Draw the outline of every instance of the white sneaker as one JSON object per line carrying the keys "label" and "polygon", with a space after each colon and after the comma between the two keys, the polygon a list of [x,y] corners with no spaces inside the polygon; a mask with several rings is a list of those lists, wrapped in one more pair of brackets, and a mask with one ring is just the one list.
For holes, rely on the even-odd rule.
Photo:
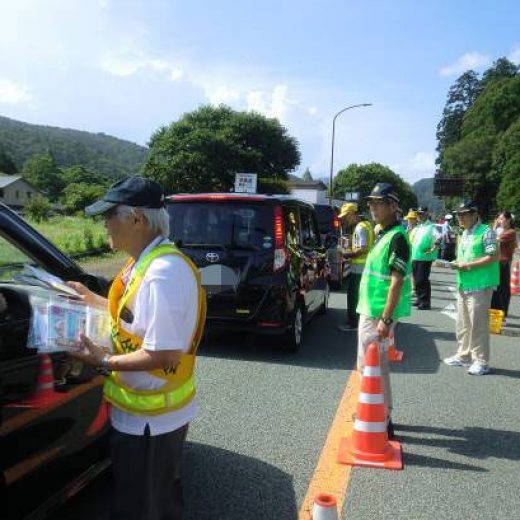
{"label": "white sneaker", "polygon": [[456,355],[452,356],[444,359],[443,362],[449,366],[459,366],[470,367],[471,365],[470,361],[465,361],[461,359]]}
{"label": "white sneaker", "polygon": [[484,365],[478,361],[474,361],[468,370],[469,375],[479,375],[479,376],[487,374],[491,371],[488,365]]}

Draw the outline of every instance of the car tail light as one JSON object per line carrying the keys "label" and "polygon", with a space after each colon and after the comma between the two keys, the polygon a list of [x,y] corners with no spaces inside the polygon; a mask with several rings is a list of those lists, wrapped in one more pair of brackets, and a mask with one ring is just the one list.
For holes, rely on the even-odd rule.
{"label": "car tail light", "polygon": [[279,206],[274,206],[274,238],[275,248],[274,255],[273,270],[277,271],[285,267],[287,260],[287,252],[285,246],[285,229],[282,208]]}
{"label": "car tail light", "polygon": [[336,231],[340,229],[341,226],[340,221],[337,215],[334,215],[333,218],[333,227]]}

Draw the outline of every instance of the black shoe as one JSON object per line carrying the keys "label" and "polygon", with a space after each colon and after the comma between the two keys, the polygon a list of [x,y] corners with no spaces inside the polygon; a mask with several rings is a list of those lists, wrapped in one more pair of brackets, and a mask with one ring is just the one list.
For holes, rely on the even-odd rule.
{"label": "black shoe", "polygon": [[417,304],[417,309],[420,310],[431,310],[431,305],[429,304],[419,304],[418,306]]}
{"label": "black shoe", "polygon": [[395,438],[394,427],[393,423],[390,418],[388,421],[387,428],[388,439],[390,440],[394,440]]}
{"label": "black shoe", "polygon": [[414,306],[418,306],[421,304],[417,301],[413,301],[412,304]]}

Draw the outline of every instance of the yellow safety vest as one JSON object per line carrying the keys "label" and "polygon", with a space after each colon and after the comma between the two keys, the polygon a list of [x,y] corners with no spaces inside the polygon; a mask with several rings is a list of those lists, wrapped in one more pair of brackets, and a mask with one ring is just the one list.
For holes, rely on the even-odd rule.
{"label": "yellow safety vest", "polygon": [[357,236],[361,229],[365,229],[367,236],[367,245],[366,252],[361,255],[354,257],[352,257],[351,262],[352,264],[363,265],[366,263],[367,257],[375,241],[375,235],[373,229],[371,225],[368,221],[360,221],[356,226],[353,236],[353,248],[359,247]]}
{"label": "yellow safety vest", "polygon": [[[126,287],[122,278],[124,272],[133,264],[130,259],[113,282],[109,292],[109,311],[111,318],[113,348],[118,355],[136,351],[142,347],[143,339],[125,330],[120,319],[121,313],[129,301],[137,292],[142,282],[147,269],[154,259],[166,255],[177,255],[182,257],[190,267],[196,278],[198,287],[198,315],[195,330],[192,336],[190,350],[182,354],[178,365],[154,370],[147,373],[163,380],[164,384],[161,388],[152,390],[137,390],[125,384],[118,372],[114,371],[105,379],[104,396],[112,404],[121,410],[139,415],[157,415],[185,407],[194,397],[196,392],[194,374],[196,352],[203,333],[206,314],[206,299],[205,292],[201,285],[200,274],[195,265],[172,244],[162,244],[155,247],[138,262]],[[172,346],[172,351],[177,346]]]}

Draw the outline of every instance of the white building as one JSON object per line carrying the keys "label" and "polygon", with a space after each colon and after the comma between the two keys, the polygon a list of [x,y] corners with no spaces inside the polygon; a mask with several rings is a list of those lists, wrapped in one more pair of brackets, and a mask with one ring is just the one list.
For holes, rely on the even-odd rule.
{"label": "white building", "polygon": [[306,181],[295,177],[291,177],[290,180],[291,194],[298,198],[314,204],[328,204],[327,191],[327,186],[321,181]]}
{"label": "white building", "polygon": [[39,191],[26,181],[20,175],[8,175],[0,174],[0,201],[14,209],[18,210],[23,209],[31,198],[41,194]]}

